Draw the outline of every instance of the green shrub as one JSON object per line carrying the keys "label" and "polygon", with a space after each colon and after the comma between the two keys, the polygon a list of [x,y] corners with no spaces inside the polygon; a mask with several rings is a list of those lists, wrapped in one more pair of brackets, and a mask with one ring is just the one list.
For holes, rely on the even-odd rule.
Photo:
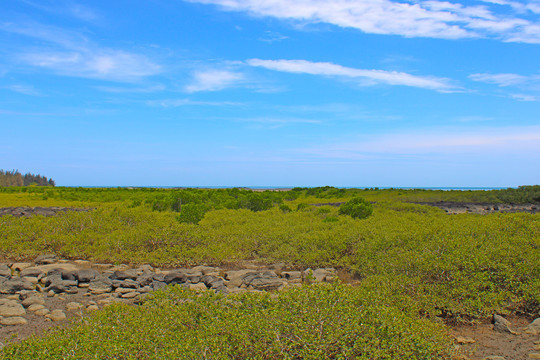
{"label": "green shrub", "polygon": [[41,338],[33,338],[22,343],[4,347],[0,353],[0,359],[225,359],[450,359],[451,340],[442,326],[423,319],[418,319],[394,306],[373,303],[373,294],[341,284],[322,284],[290,289],[276,295],[265,293],[245,293],[224,297],[208,291],[200,295],[176,286],[151,294],[148,301],[138,308],[117,303],[72,326],[63,328]]}
{"label": "green shrub", "polygon": [[373,212],[373,208],[372,204],[363,198],[359,197],[355,197],[343,204],[339,208],[339,213],[342,214],[348,215],[354,218],[360,219],[364,219],[370,216]]}
{"label": "green shrub", "polygon": [[291,212],[292,210],[289,206],[285,204],[281,204],[279,207],[280,210],[285,213]]}

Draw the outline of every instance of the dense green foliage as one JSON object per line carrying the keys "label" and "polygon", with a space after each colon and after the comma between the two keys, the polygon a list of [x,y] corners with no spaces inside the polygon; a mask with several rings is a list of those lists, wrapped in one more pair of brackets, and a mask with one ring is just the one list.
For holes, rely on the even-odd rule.
{"label": "dense green foliage", "polygon": [[29,186],[33,185],[42,186],[55,186],[55,181],[44,176],[27,173],[23,175],[17,170],[7,171],[0,169],[0,186]]}
{"label": "dense green foliage", "polygon": [[355,197],[342,204],[339,208],[339,213],[342,214],[351,216],[353,218],[359,219],[363,219],[369,217],[373,212],[373,207],[371,203],[364,199],[360,197]]}
{"label": "dense green foliage", "polygon": [[[237,265],[247,261],[268,264],[281,262],[296,269],[332,266],[347,271],[347,276],[362,280],[354,287],[332,288],[339,296],[354,302],[362,299],[360,308],[381,313],[382,322],[373,323],[359,315],[365,327],[345,326],[343,331],[360,332],[359,343],[334,328],[313,347],[314,351],[361,351],[369,358],[435,358],[441,343],[437,340],[430,349],[411,334],[406,336],[400,321],[428,338],[437,337],[438,331],[427,319],[444,318],[448,321],[465,321],[498,313],[522,312],[537,317],[540,312],[540,215],[525,213],[462,214],[448,215],[438,208],[408,202],[486,200],[495,193],[479,191],[474,192],[316,188],[276,192],[251,192],[239,189],[215,190],[187,189],[88,189],[23,187],[19,188],[0,188],[0,206],[63,206],[96,208],[88,212],[65,212],[53,217],[36,216],[27,218],[0,217],[0,256],[11,259],[30,259],[47,251],[68,258],[81,258],[101,262],[149,263],[157,266]],[[268,296],[239,298],[239,308],[223,306],[225,300],[204,296],[200,299],[209,312],[194,327],[186,314],[202,308],[192,299],[179,307],[162,305],[181,320],[170,319],[152,301],[142,309],[117,307],[62,335],[72,340],[79,337],[78,354],[94,348],[103,351],[117,342],[120,355],[132,350],[133,358],[152,358],[154,348],[124,338],[147,336],[163,346],[162,356],[198,353],[209,347],[216,357],[242,357],[279,358],[305,347],[314,341],[306,328],[315,333],[310,321],[294,304],[304,298],[308,317],[321,308],[328,310],[336,323],[348,317],[339,312],[351,305],[337,305],[335,313],[308,296],[333,297],[332,293],[317,287],[312,290],[304,288],[278,296],[292,303],[290,309],[300,320],[284,312],[286,303]],[[373,214],[361,221],[340,213],[338,205],[360,195],[373,204]],[[30,359],[38,348],[53,349],[53,343],[62,351],[72,351],[67,342],[48,338],[5,350],[19,352]],[[375,354],[371,336],[380,337],[379,327],[384,328],[389,323],[388,331],[395,331],[387,343],[377,345],[381,352]],[[182,342],[184,348],[175,349],[163,343],[174,342],[185,331],[206,341]],[[515,198],[523,194],[529,200],[537,187],[527,187],[499,193]],[[285,344],[282,335],[289,327],[306,335]],[[240,311],[243,305],[257,310],[251,321]],[[261,309],[255,306],[258,298],[271,304]],[[103,337],[96,337],[93,325],[104,329]],[[229,332],[218,332],[210,319]],[[131,331],[117,324],[133,324]],[[303,356],[317,358],[316,353],[307,353]],[[236,346],[225,346],[225,338]],[[190,295],[168,293],[182,298]],[[253,327],[253,337],[246,336]],[[158,328],[165,321],[164,331]],[[414,342],[418,347],[406,347]],[[207,340],[212,346],[203,347]]]}
{"label": "dense green foliage", "polygon": [[79,324],[42,339],[35,339],[4,349],[2,359],[251,359],[449,359],[450,342],[441,326],[426,320],[416,318],[398,308],[374,302],[372,293],[337,284],[308,286],[283,292],[277,296],[249,293],[224,297],[208,292],[199,296],[177,287],[154,293],[150,300],[140,307],[115,305]]}

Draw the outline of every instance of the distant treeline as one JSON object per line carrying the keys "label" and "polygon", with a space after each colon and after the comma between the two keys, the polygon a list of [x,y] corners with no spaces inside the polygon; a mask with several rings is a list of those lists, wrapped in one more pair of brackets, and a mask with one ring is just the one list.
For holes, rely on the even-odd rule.
{"label": "distant treeline", "polygon": [[23,175],[17,170],[8,171],[0,169],[0,186],[27,186],[31,185],[44,186],[55,186],[55,183],[53,179],[49,179],[44,176],[27,173]]}

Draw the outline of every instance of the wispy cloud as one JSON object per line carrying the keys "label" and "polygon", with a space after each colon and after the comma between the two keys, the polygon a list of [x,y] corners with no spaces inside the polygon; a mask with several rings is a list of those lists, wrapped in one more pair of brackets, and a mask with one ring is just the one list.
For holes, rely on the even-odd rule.
{"label": "wispy cloud", "polygon": [[476,74],[472,74],[468,77],[475,81],[488,83],[497,85],[503,87],[515,85],[522,84],[532,79],[532,77],[528,77],[516,74],[508,73],[496,74],[478,73]]}
{"label": "wispy cloud", "polygon": [[95,88],[101,91],[112,93],[150,93],[159,92],[166,89],[165,85],[159,84],[158,85],[154,85],[143,87],[123,87],[101,86],[96,86]]}
{"label": "wispy cloud", "polygon": [[[528,75],[528,76],[510,73],[494,74],[479,73],[470,75],[469,78],[475,81],[487,83],[496,85],[502,88],[509,88],[512,90],[505,90],[506,94],[504,95],[516,100],[530,102],[540,100],[540,75]],[[532,94],[526,94],[521,92],[532,92]],[[520,90],[520,94],[516,92]]]}
{"label": "wispy cloud", "polygon": [[259,40],[264,42],[271,43],[283,41],[283,40],[288,39],[288,37],[277,32],[270,31],[266,31],[264,36],[260,38],[259,39]]}
{"label": "wispy cloud", "polygon": [[27,95],[35,96],[39,96],[43,95],[32,86],[16,84],[12,85],[4,86],[4,88],[15,92]]}
{"label": "wispy cloud", "polygon": [[530,102],[540,101],[540,96],[537,96],[525,94],[510,94],[510,97],[519,101]]}
{"label": "wispy cloud", "polygon": [[87,21],[94,21],[100,18],[99,14],[93,9],[89,7],[76,3],[72,1],[56,1],[55,3],[51,3],[47,1],[41,0],[38,2],[27,0],[20,0],[24,3],[35,8],[45,12],[55,14],[62,15],[66,15],[80,20]]}
{"label": "wispy cloud", "polygon": [[186,86],[184,90],[190,93],[205,91],[216,91],[231,87],[235,87],[244,82],[245,76],[241,73],[225,70],[203,70],[201,71],[196,71],[193,75],[192,83]]}
{"label": "wispy cloud", "polygon": [[328,62],[312,62],[304,60],[272,60],[250,59],[245,63],[254,67],[262,67],[271,70],[292,73],[329,76],[358,80],[361,85],[375,85],[380,84],[409,86],[446,92],[459,90],[456,86],[452,85],[450,79],[422,76],[418,76],[402,72],[378,70],[371,70],[352,68]]}
{"label": "wispy cloud", "polygon": [[[185,0],[192,2],[216,5],[225,10],[246,12],[255,16],[265,16],[307,23],[326,23],[346,28],[355,28],[367,33],[400,35],[408,37],[427,37],[451,39],[482,37],[499,39],[505,41],[517,42],[540,43],[540,28],[536,20],[529,20],[530,16],[535,16],[540,8],[538,2],[530,1],[521,6],[517,2],[496,0],[487,2],[482,5],[472,5],[432,0],[422,0],[406,2],[387,0],[365,0],[361,1],[341,0],[297,0],[292,2],[287,0]],[[509,16],[496,7],[509,7],[515,14]]]}
{"label": "wispy cloud", "polygon": [[18,61],[31,66],[50,70],[59,75],[125,82],[137,81],[143,78],[157,74],[162,71],[162,67],[144,55],[118,49],[103,47],[93,42],[80,33],[36,23],[18,24],[4,23],[0,25],[0,30],[42,40],[48,45],[37,48],[22,50],[14,56]]}
{"label": "wispy cloud", "polygon": [[531,127],[497,128],[478,128],[473,130],[445,128],[425,131],[419,130],[413,132],[391,133],[376,135],[359,135],[356,141],[341,141],[338,143],[328,144],[295,150],[296,152],[325,158],[348,159],[354,159],[385,155],[407,156],[414,155],[455,154],[459,153],[482,154],[505,152],[513,154],[532,151],[540,154],[540,127],[533,126]]}
{"label": "wispy cloud", "polygon": [[182,99],[175,99],[153,100],[147,101],[146,103],[151,106],[158,106],[166,108],[172,107],[191,106],[240,106],[244,105],[243,103],[222,101],[198,101],[184,98]]}

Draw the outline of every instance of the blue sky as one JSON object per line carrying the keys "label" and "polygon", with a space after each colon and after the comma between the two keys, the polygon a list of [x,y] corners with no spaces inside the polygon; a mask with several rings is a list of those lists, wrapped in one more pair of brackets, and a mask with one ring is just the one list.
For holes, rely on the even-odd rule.
{"label": "blue sky", "polygon": [[540,0],[429,1],[417,0],[217,0],[85,1],[11,0],[0,3],[0,168],[40,173],[55,179],[60,186],[320,186],[513,186],[540,183]]}

